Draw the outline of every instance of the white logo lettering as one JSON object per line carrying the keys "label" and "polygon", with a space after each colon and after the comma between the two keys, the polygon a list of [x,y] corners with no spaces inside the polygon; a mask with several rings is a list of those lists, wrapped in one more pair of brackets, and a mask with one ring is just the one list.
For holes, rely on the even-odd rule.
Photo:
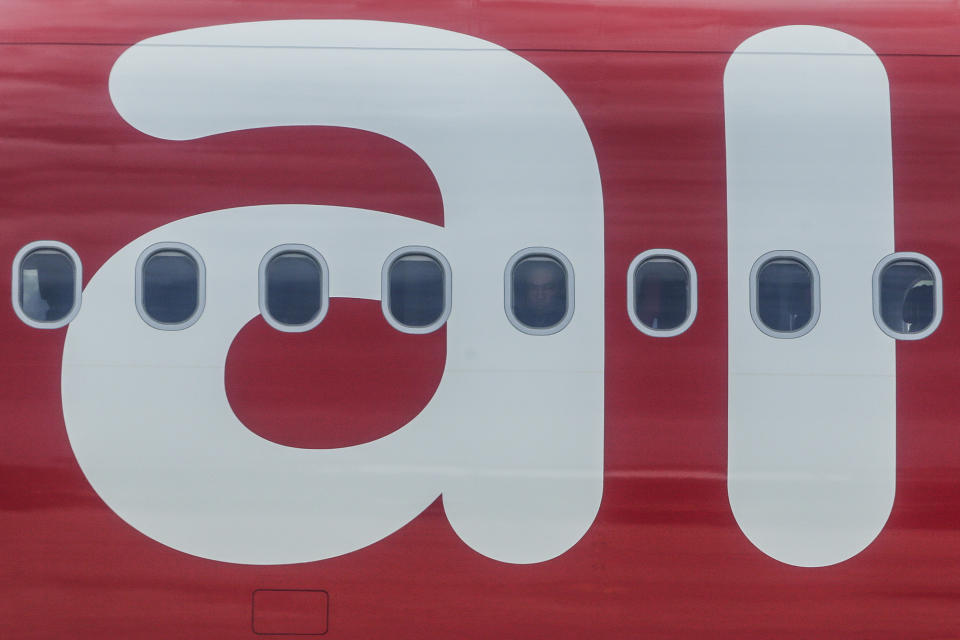
{"label": "white logo lettering", "polygon": [[[63,354],[62,397],[70,443],[87,478],[106,503],[131,526],[165,545],[200,557],[246,564],[301,563],[345,554],[378,541],[410,521],[440,495],[453,528],[472,549],[502,562],[527,563],[547,560],[566,551],[580,539],[595,518],[602,492],[604,372],[603,221],[599,171],[586,129],[569,99],[547,76],[519,56],[474,37],[415,25],[357,21],[292,21],[225,25],[167,34],[140,42],[121,55],[110,74],[110,95],[119,113],[131,126],[158,139],[183,140],[264,126],[323,125],[363,129],[396,139],[421,156],[436,176],[444,201],[445,228],[382,212],[320,205],[268,205],[202,213],[155,229],[122,248],[95,274],[84,292],[83,309],[69,329]],[[394,250],[407,244],[434,247],[450,260],[454,286],[445,371],[435,396],[416,418],[394,433],[365,445],[327,450],[296,449],[266,441],[245,428],[230,409],[224,386],[224,361],[236,332],[259,313],[256,274],[261,259],[272,247],[291,241],[316,247],[329,262],[331,297],[379,299],[382,261]],[[551,336],[530,336],[512,327],[503,310],[503,268],[514,253],[527,246],[552,246],[569,258],[576,272],[577,307],[569,327]],[[156,331],[140,319],[132,301],[135,261],[145,248],[160,241],[187,243],[201,254],[207,268],[207,301],[200,320],[183,331]]]}

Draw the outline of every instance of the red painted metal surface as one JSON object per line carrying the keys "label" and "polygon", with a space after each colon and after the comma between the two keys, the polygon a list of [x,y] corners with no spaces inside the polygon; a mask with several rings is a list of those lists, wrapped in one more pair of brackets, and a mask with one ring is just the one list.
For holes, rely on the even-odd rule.
{"label": "red painted metal surface", "polygon": [[[60,360],[65,330],[39,332],[21,324],[9,307],[0,313],[3,365],[0,371],[0,638],[251,638],[251,596],[257,589],[311,589],[328,591],[330,638],[583,638],[667,637],[682,638],[936,638],[960,634],[960,461],[955,422],[960,412],[956,274],[960,273],[959,235],[951,222],[960,200],[960,59],[960,12],[951,3],[858,2],[836,9],[829,3],[672,3],[471,1],[443,2],[287,2],[69,3],[9,0],[0,35],[0,265],[29,241],[56,236],[80,252],[87,280],[113,252],[149,229],[197,212],[258,203],[302,202],[370,207],[439,222],[443,214],[435,185],[419,159],[367,134],[313,128],[241,132],[187,143],[152,139],[126,126],[110,104],[106,81],[113,62],[126,47],[145,37],[191,27],[264,19],[357,18],[418,23],[476,35],[518,52],[543,70],[568,94],[583,118],[598,156],[605,199],[607,304],[605,493],[597,521],[579,544],[556,560],[524,567],[499,563],[474,553],[451,532],[440,500],[401,531],[359,552],[322,562],[277,567],[233,566],[197,558],[164,547],[130,528],[103,504],[86,482],[70,450],[60,407]],[[898,345],[898,482],[896,503],[885,530],[867,550],[838,566],[805,570],[781,564],[756,550],[737,529],[726,496],[726,260],[722,75],[728,52],[751,34],[775,26],[800,23],[834,27],[860,38],[882,55],[891,85],[897,250],[919,251],[936,260],[945,278],[944,322],[930,339]],[[673,340],[650,339],[631,326],[623,302],[627,264],[637,253],[656,246],[681,250],[693,260],[700,276],[700,310],[693,328]],[[288,417],[280,401],[270,415],[268,373],[285,353],[306,371],[297,341],[250,325],[232,349],[226,384],[237,413],[250,412],[275,441],[345,436],[282,431]],[[360,324],[383,323],[366,342],[354,340],[330,351],[361,382],[340,389],[333,413],[353,410],[375,432],[362,372],[376,363],[353,350],[384,348],[398,358],[419,341],[442,360],[442,338],[390,335],[376,305],[334,301],[349,307]],[[396,423],[433,392],[434,376],[403,378],[409,402],[394,405]],[[317,349],[338,335],[315,335]],[[251,400],[260,378],[266,395]],[[316,369],[317,383],[332,370]],[[391,385],[382,374],[370,384]]]}
{"label": "red painted metal surface", "polygon": [[431,334],[414,335],[398,332],[383,319],[380,301],[333,298],[328,316],[316,329],[303,333],[284,333],[273,329],[258,315],[234,339],[226,362],[225,387],[232,410],[247,428],[272,442],[300,448],[338,448],[366,443],[394,432],[415,418],[431,398],[443,374],[446,355],[446,332],[443,328]]}

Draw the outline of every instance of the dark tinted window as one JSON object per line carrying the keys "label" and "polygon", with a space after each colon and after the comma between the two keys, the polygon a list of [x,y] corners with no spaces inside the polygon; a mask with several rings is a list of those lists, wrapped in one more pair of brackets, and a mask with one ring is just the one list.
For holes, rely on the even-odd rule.
{"label": "dark tinted window", "polygon": [[778,258],[769,261],[762,266],[757,275],[757,314],[761,322],[770,329],[777,332],[792,332],[801,330],[810,322],[813,312],[813,276],[809,268],[799,260],[788,258]]}
{"label": "dark tinted window", "polygon": [[445,295],[444,269],[438,261],[430,256],[422,254],[409,254],[396,259],[390,266],[388,271],[389,303],[390,313],[398,323],[411,327],[426,327],[438,321],[444,313]]}
{"label": "dark tinted window", "polygon": [[511,307],[516,320],[527,327],[539,329],[553,327],[563,320],[567,312],[567,274],[562,264],[557,260],[548,256],[530,256],[520,260],[514,265],[512,275]]}
{"label": "dark tinted window", "polygon": [[897,333],[918,333],[929,327],[935,317],[935,277],[928,267],[919,262],[911,260],[897,260],[884,267],[880,275],[880,311],[882,319],[889,329]]}
{"label": "dark tinted window", "polygon": [[634,274],[634,308],[637,319],[647,327],[656,330],[671,330],[681,325],[688,318],[690,306],[690,275],[685,267],[677,260],[666,257],[655,257],[643,261],[636,268]]}
{"label": "dark tinted window", "polygon": [[164,324],[179,324],[191,318],[198,309],[199,299],[199,268],[193,257],[181,251],[175,250],[161,250],[149,256],[142,266],[142,305],[144,311],[153,321]]}
{"label": "dark tinted window", "polygon": [[265,272],[266,302],[268,312],[278,322],[289,325],[307,324],[317,316],[322,306],[323,284],[321,268],[316,259],[305,253],[292,251],[279,254],[272,258],[267,265]]}
{"label": "dark tinted window", "polygon": [[31,252],[24,257],[20,265],[20,297],[19,301],[22,311],[32,320],[39,322],[56,322],[66,317],[74,307],[76,287],[76,266],[71,258],[62,251],[55,249],[38,249]]}

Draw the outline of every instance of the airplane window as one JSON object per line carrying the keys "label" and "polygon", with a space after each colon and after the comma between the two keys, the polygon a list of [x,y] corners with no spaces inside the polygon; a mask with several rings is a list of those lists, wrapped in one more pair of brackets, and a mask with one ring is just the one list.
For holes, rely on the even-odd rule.
{"label": "airplane window", "polygon": [[436,329],[443,324],[450,311],[450,283],[449,266],[439,253],[425,247],[409,247],[394,253],[388,258],[384,273],[383,308],[388,321],[397,329],[410,333],[426,333]]}
{"label": "airplane window", "polygon": [[798,337],[813,329],[819,314],[819,291],[818,276],[812,262],[804,256],[795,252],[776,252],[761,258],[754,267],[751,285],[753,315],[758,327],[773,337]]}
{"label": "airplane window", "polygon": [[693,294],[691,272],[680,259],[666,255],[653,254],[636,263],[632,271],[632,292],[633,320],[652,335],[663,334],[669,332],[673,335],[691,316]]}
{"label": "airplane window", "polygon": [[939,273],[935,266],[925,257],[914,254],[905,254],[912,257],[898,259],[895,254],[892,260],[886,260],[879,269],[878,280],[875,284],[875,303],[878,307],[875,312],[882,327],[893,337],[913,339],[930,334],[939,322]]}
{"label": "airplane window", "polygon": [[25,323],[36,328],[57,328],[65,325],[77,314],[81,289],[79,259],[70,247],[54,242],[39,242],[28,245],[21,250],[14,262],[14,293],[16,313]]}
{"label": "airplane window", "polygon": [[203,308],[203,264],[198,254],[190,248],[180,244],[166,243],[152,246],[139,258],[137,272],[137,303],[141,316],[153,327],[166,330],[178,330],[191,326],[198,318]]}
{"label": "airplane window", "polygon": [[261,310],[266,320],[276,328],[287,331],[302,331],[316,326],[325,314],[328,303],[325,264],[321,256],[308,247],[296,245],[286,245],[275,249],[267,255],[261,268]]}
{"label": "airplane window", "polygon": [[546,249],[530,249],[515,255],[508,266],[508,298],[507,313],[512,323],[522,331],[536,335],[554,333],[562,329],[569,321],[572,314],[572,276],[565,257],[554,251]]}

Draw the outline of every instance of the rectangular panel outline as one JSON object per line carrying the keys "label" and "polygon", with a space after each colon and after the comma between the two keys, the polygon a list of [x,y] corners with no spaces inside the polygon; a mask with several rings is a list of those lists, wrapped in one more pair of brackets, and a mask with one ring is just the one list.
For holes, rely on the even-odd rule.
{"label": "rectangular panel outline", "polygon": [[[326,590],[318,589],[274,589],[265,588],[254,590],[251,595],[251,630],[255,635],[268,636],[297,636],[301,637],[318,636],[326,635],[329,630],[330,596]],[[256,630],[255,621],[255,603],[256,595],[261,592],[283,592],[306,593],[322,593],[325,597],[325,624],[323,632],[309,633],[283,633],[261,632]]]}

